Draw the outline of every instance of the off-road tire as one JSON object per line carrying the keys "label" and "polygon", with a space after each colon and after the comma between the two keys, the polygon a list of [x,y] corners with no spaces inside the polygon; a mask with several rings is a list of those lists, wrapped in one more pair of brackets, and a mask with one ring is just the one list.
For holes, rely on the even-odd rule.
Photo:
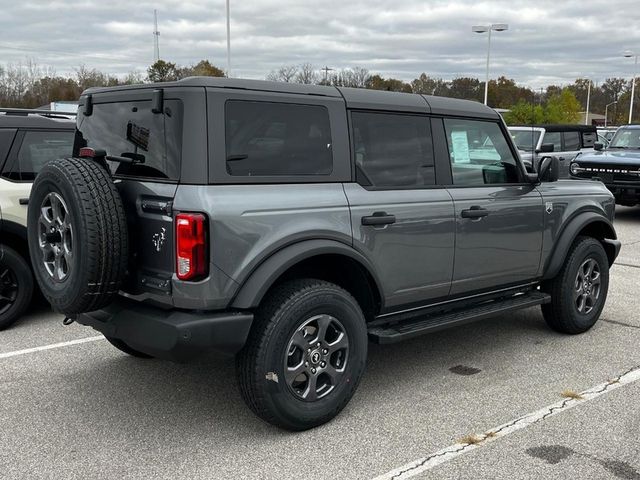
{"label": "off-road tire", "polygon": [[[542,290],[551,295],[551,302],[542,306],[542,312],[545,320],[552,329],[561,333],[576,334],[586,332],[597,322],[604,307],[607,295],[609,282],[609,261],[603,246],[597,239],[590,237],[578,237],[570,249],[563,266],[555,278],[542,285]],[[573,297],[576,284],[576,278],[580,267],[588,258],[592,258],[599,264],[601,280],[600,293],[597,302],[589,313],[585,314],[578,311]]]}
{"label": "off-road tire", "polygon": [[32,299],[34,287],[32,272],[28,264],[22,256],[11,248],[5,245],[0,245],[0,296],[3,292],[5,287],[11,290],[11,297],[14,298],[12,302],[6,301],[0,302],[0,330],[5,329],[14,324],[27,309]]}
{"label": "off-road tire", "polygon": [[155,358],[152,356],[134,349],[127,344],[123,341],[115,338],[109,337],[105,335],[105,339],[112,345],[119,350],[131,356],[144,359],[148,359]]}
{"label": "off-road tire", "polygon": [[[56,311],[69,315],[96,310],[110,303],[119,290],[127,267],[128,241],[126,218],[121,198],[107,170],[93,159],[69,158],[55,160],[47,164],[38,175],[34,183],[29,201],[28,222],[29,250],[35,277],[43,294]],[[52,192],[57,193],[65,202],[73,229],[73,264],[65,280],[56,282],[43,265],[43,254],[40,248],[38,224],[44,199]]]}
{"label": "off-road tire", "polygon": [[[276,426],[295,431],[306,430],[328,422],[342,410],[354,394],[365,368],[367,353],[367,334],[364,316],[358,303],[348,292],[334,284],[324,281],[312,279],[300,279],[282,284],[269,293],[258,309],[246,345],[236,357],[236,372],[242,397],[251,410],[263,420]],[[341,382],[326,396],[311,402],[306,402],[295,396],[285,381],[283,360],[290,337],[308,317],[325,313],[339,319],[348,335],[349,345],[349,356]]]}

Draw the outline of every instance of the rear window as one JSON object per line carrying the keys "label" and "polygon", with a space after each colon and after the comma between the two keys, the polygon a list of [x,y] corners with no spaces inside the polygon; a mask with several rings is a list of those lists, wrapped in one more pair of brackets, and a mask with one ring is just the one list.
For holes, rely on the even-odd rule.
{"label": "rear window", "polygon": [[133,163],[109,161],[109,165],[114,175],[120,177],[150,178],[168,180],[178,180],[180,175],[182,126],[182,103],[178,100],[165,100],[163,113],[152,113],[152,100],[144,101],[109,103],[94,103],[92,116],[79,115],[78,129],[79,133],[74,149],[76,156],[80,147],[86,146],[107,151],[107,156],[131,158]]}
{"label": "rear window", "polygon": [[331,173],[333,163],[331,134],[328,110],[324,106],[269,102],[235,101],[226,102],[225,111],[226,167],[230,175],[239,176],[327,175]]}
{"label": "rear window", "polygon": [[580,150],[580,136],[579,132],[564,132],[564,150],[567,151]]}
{"label": "rear window", "polygon": [[583,146],[585,148],[589,148],[594,146],[594,143],[598,142],[598,136],[596,132],[583,132],[582,136]]}

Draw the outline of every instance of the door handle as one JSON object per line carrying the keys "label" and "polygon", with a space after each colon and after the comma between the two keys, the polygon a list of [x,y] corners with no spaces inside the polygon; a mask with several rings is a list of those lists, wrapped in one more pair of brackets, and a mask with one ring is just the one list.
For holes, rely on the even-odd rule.
{"label": "door handle", "polygon": [[478,219],[489,215],[489,210],[486,209],[479,206],[472,206],[470,209],[462,210],[461,214],[462,218]]}
{"label": "door handle", "polygon": [[565,159],[565,157],[558,157],[559,162],[560,161],[564,161]]}
{"label": "door handle", "polygon": [[363,216],[361,219],[361,224],[364,225],[375,226],[392,224],[395,223],[396,219],[395,215],[391,215],[384,212],[375,212],[370,216]]}
{"label": "door handle", "polygon": [[19,200],[19,204],[22,205],[28,205],[29,201],[29,198],[20,198]]}

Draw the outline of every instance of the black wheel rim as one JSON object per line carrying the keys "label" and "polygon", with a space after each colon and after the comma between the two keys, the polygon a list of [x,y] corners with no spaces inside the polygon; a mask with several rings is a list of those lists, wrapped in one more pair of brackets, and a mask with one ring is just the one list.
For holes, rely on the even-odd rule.
{"label": "black wheel rim", "polygon": [[42,256],[42,263],[49,276],[56,282],[62,282],[68,277],[73,265],[73,230],[70,220],[69,210],[62,196],[55,192],[51,192],[44,199],[41,205],[38,224],[39,234],[39,246]]}
{"label": "black wheel rim", "polygon": [[593,258],[587,258],[581,265],[578,270],[575,281],[574,290],[574,303],[578,312],[586,315],[592,312],[597,305],[601,292],[601,270],[597,261]]}
{"label": "black wheel rim", "polygon": [[349,355],[349,341],[347,333],[341,322],[331,315],[322,314],[314,316],[306,320],[298,327],[289,340],[285,354],[284,365],[285,379],[288,387],[299,399],[310,402],[318,400],[330,394],[340,383],[344,375]]}
{"label": "black wheel rim", "polygon": [[6,313],[14,304],[17,298],[19,289],[17,277],[14,271],[7,266],[0,265],[0,315]]}

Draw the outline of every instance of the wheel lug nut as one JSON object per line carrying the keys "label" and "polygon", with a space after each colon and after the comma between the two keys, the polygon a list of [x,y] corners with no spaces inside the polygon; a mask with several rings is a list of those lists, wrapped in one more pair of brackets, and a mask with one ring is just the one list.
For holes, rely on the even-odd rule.
{"label": "wheel lug nut", "polygon": [[309,365],[309,363],[307,362],[305,362],[305,367],[308,367]]}
{"label": "wheel lug nut", "polygon": [[316,374],[316,369],[314,368],[311,369],[312,374]]}
{"label": "wheel lug nut", "polygon": [[326,361],[325,363],[324,361],[320,363],[320,365],[323,369],[326,365]]}
{"label": "wheel lug nut", "polygon": [[319,343],[318,342],[316,346],[319,347],[320,347],[321,344]]}
{"label": "wheel lug nut", "polygon": [[328,354],[328,349],[323,349],[322,352],[324,355]]}

